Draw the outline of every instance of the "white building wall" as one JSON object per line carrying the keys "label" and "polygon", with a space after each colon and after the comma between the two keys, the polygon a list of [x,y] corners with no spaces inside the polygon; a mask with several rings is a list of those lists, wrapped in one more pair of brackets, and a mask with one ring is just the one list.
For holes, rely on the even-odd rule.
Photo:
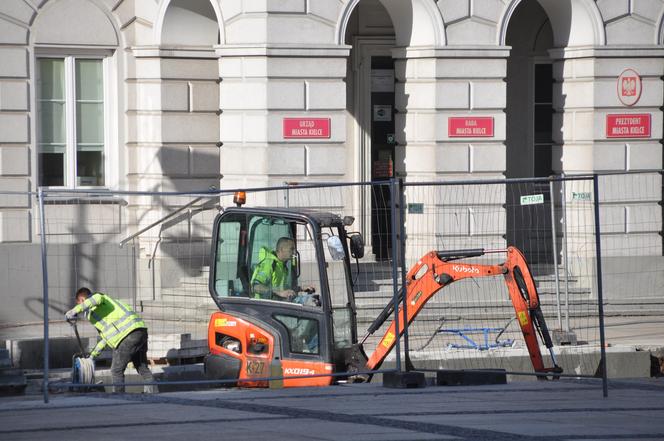
{"label": "white building wall", "polygon": [[[348,46],[343,44],[345,25],[355,9],[368,2],[317,0],[210,0],[211,16],[206,17],[204,30],[185,40],[187,27],[171,26],[168,10],[176,0],[137,1],[83,0],[3,0],[0,5],[0,177],[1,189],[35,190],[37,183],[34,76],[35,46],[105,48],[114,51],[116,74],[115,179],[109,187],[136,190],[177,190],[204,189],[212,185],[228,187],[278,185],[286,181],[348,181],[357,176],[358,161],[346,94]],[[519,0],[381,0],[393,23],[396,38],[397,84],[398,161],[406,163],[402,172],[411,180],[501,176],[505,171],[505,78],[509,48],[504,46],[505,33]],[[557,48],[551,52],[559,95],[554,104],[563,129],[555,140],[563,160],[561,172],[623,171],[662,167],[662,36],[663,0],[628,2],[608,0],[538,0],[551,19]],[[652,136],[648,139],[606,140],[605,131],[606,113],[645,112],[652,114]],[[32,229],[22,227],[24,221],[35,218],[23,200],[7,197],[2,200],[3,240],[30,241],[34,236]],[[323,140],[285,140],[281,128],[284,117],[330,117],[331,137]],[[448,116],[493,116],[495,136],[487,139],[450,139],[447,135]],[[643,77],[643,94],[638,104],[626,110],[616,99],[615,79],[625,67],[635,68]],[[211,22],[218,26],[218,41],[210,41]],[[95,21],[83,20],[93,8],[101,13]],[[185,15],[182,23],[195,23],[197,18]],[[110,32],[116,36],[113,43],[105,38]],[[644,204],[651,212],[655,199]]]}

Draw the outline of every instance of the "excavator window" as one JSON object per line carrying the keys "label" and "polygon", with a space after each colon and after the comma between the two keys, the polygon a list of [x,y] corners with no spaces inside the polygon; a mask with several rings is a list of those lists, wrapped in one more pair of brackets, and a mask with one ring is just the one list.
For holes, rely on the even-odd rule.
{"label": "excavator window", "polygon": [[318,320],[281,314],[275,314],[274,318],[285,326],[288,332],[290,347],[290,352],[304,354],[319,354],[319,324]]}
{"label": "excavator window", "polygon": [[285,301],[311,307],[320,307],[320,277],[315,248],[309,225],[282,217],[248,212],[249,213],[234,213],[222,216],[217,227],[214,276],[214,286],[216,297],[246,297],[258,300],[268,300]]}
{"label": "excavator window", "polygon": [[[351,300],[349,297],[350,289],[348,286],[349,277],[346,273],[347,269],[343,260],[335,259],[331,251],[328,247],[324,247],[325,258],[327,270],[328,284],[330,292],[332,311],[334,343],[335,348],[339,349],[352,347],[353,341],[353,329]],[[335,232],[331,230],[331,235]]]}
{"label": "excavator window", "polygon": [[241,261],[238,250],[240,249],[241,237],[241,223],[234,220],[230,220],[219,224],[215,258],[215,290],[218,297],[248,295],[248,285],[238,270],[241,268]]}

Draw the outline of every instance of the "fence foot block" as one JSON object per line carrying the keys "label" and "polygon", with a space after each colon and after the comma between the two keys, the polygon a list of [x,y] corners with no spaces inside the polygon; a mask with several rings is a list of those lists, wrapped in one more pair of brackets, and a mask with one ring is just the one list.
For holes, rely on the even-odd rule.
{"label": "fence foot block", "polygon": [[409,371],[405,372],[389,372],[383,374],[383,386],[389,388],[422,388],[426,386],[425,376],[423,372],[413,371]]}
{"label": "fence foot block", "polygon": [[553,341],[555,346],[562,346],[569,345],[573,346],[577,345],[577,336],[575,332],[570,330],[571,331],[566,331],[558,329],[555,329],[551,331]]}
{"label": "fence foot block", "polygon": [[491,370],[438,370],[436,374],[436,385],[443,386],[483,385],[498,384],[507,384],[506,371],[504,370],[497,370],[493,369]]}

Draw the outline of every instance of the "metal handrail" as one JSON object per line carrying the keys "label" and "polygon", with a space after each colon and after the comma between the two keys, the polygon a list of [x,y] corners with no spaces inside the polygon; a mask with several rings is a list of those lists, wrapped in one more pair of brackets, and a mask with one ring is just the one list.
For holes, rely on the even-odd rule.
{"label": "metal handrail", "polygon": [[119,246],[122,248],[126,243],[130,241],[154,227],[166,221],[200,201],[204,197],[198,197],[173,212],[154,222],[135,233],[131,235],[120,241]]}

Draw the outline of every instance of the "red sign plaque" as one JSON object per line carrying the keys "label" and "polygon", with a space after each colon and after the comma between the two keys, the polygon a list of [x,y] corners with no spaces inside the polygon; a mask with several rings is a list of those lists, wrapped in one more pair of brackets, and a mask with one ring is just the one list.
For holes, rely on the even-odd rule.
{"label": "red sign plaque", "polygon": [[494,117],[448,117],[448,137],[494,137]]}
{"label": "red sign plaque", "polygon": [[640,75],[634,69],[625,69],[620,75],[617,82],[617,91],[619,100],[626,106],[633,106],[639,101],[642,91],[642,83]]}
{"label": "red sign plaque", "polygon": [[330,118],[283,118],[283,137],[287,139],[308,138],[308,139],[323,138],[330,138],[331,134],[331,122]]}
{"label": "red sign plaque", "polygon": [[606,117],[606,138],[651,138],[651,114],[608,114]]}

